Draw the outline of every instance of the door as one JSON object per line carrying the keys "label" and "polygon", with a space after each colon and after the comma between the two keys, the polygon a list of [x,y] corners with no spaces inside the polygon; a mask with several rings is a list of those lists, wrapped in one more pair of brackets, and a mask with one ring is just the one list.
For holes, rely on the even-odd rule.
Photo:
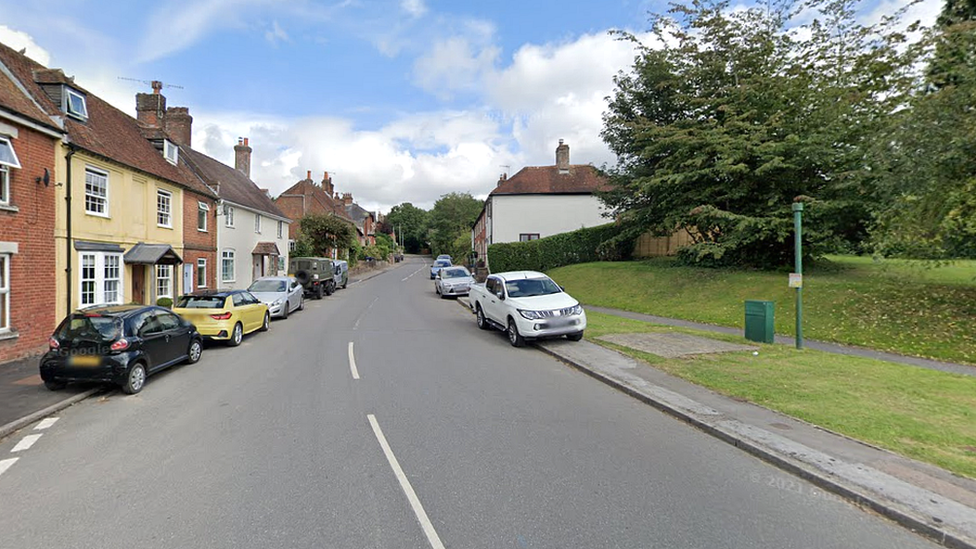
{"label": "door", "polygon": [[252,277],[252,281],[264,276],[263,261],[263,256],[254,254],[256,255],[252,255],[253,270]]}
{"label": "door", "polygon": [[491,319],[503,324],[505,324],[503,299],[504,295],[504,283],[499,278],[489,278],[486,284],[487,296],[487,302],[484,313]]}
{"label": "door", "polygon": [[145,266],[137,264],[132,266],[132,299],[134,303],[145,304]]}
{"label": "door", "polygon": [[168,341],[162,325],[155,314],[149,314],[138,328],[137,332],[139,336],[143,341],[142,346],[149,358],[150,363],[148,367],[149,371],[154,371],[160,367],[168,361],[167,355]]}
{"label": "door", "polygon": [[[190,293],[194,291],[194,272],[195,262],[183,264],[183,293]],[[178,297],[178,293],[174,292],[174,300]]]}
{"label": "door", "polygon": [[179,317],[172,313],[164,311],[157,311],[156,317],[164,337],[163,357],[167,363],[180,358],[186,355],[189,347],[189,336],[190,330],[181,322]]}
{"label": "door", "polygon": [[289,297],[288,301],[290,306],[289,311],[297,309],[301,303],[303,292],[302,286],[295,280],[293,279],[289,281]]}

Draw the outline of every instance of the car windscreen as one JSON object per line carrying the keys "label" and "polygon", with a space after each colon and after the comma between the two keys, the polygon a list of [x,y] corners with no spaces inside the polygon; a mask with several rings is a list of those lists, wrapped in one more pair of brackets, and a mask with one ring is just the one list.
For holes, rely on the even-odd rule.
{"label": "car windscreen", "polygon": [[174,308],[223,308],[226,298],[218,296],[196,296],[189,295],[181,297]]}
{"label": "car windscreen", "polygon": [[535,279],[526,279],[506,281],[506,288],[509,297],[529,297],[559,293],[563,290],[549,278],[537,278]]}
{"label": "car windscreen", "polygon": [[77,339],[93,341],[112,341],[121,337],[122,321],[118,317],[110,316],[99,316],[79,314],[73,314],[62,323],[57,332],[57,338],[63,340],[72,340]]}
{"label": "car windscreen", "polygon": [[281,280],[257,280],[248,287],[248,291],[253,292],[285,292],[287,287],[286,282]]}
{"label": "car windscreen", "polygon": [[452,265],[451,261],[445,260],[436,260],[434,264],[435,267],[447,267]]}
{"label": "car windscreen", "polygon": [[470,276],[468,272],[464,269],[447,269],[442,272],[442,278],[457,278],[466,277]]}

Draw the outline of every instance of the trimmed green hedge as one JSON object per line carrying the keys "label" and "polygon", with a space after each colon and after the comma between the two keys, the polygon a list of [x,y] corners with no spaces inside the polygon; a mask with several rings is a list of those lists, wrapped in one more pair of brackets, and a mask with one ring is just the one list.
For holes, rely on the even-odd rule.
{"label": "trimmed green hedge", "polygon": [[634,247],[634,239],[630,237],[615,224],[611,223],[595,227],[585,228],[532,241],[492,244],[488,249],[489,266],[492,272],[499,272],[517,270],[531,270],[543,272],[566,265],[604,260],[609,261],[616,261],[629,259]]}

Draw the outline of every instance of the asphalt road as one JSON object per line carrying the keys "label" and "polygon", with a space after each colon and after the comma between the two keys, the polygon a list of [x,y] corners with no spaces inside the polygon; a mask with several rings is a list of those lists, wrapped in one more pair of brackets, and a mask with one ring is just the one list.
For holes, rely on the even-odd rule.
{"label": "asphalt road", "polygon": [[[308,301],[306,310],[274,323],[270,332],[250,335],[238,349],[209,345],[201,361],[152,377],[141,395],[125,396],[117,392],[70,407],[47,430],[24,430],[0,443],[0,506],[0,548],[549,548],[919,548],[936,546],[883,519],[860,510],[622,394],[536,350],[511,348],[501,332],[479,332],[472,317],[451,301],[437,298],[421,258],[410,258],[396,268],[321,301]],[[41,434],[29,448],[11,452],[33,434]]]}

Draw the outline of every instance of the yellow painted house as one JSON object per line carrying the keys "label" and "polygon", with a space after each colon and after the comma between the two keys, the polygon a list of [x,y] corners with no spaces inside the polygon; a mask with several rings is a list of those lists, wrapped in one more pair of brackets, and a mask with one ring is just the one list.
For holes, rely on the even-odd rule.
{"label": "yellow painted house", "polygon": [[161,130],[146,126],[78,86],[59,69],[48,69],[24,57],[13,69],[34,101],[51,115],[63,121],[67,137],[56,154],[54,180],[57,184],[54,208],[56,212],[55,236],[57,280],[57,318],[63,317],[68,310],[97,304],[154,303],[161,297],[175,298],[179,295],[184,241],[184,192],[214,197],[214,193],[193,174],[179,157],[179,147]]}

